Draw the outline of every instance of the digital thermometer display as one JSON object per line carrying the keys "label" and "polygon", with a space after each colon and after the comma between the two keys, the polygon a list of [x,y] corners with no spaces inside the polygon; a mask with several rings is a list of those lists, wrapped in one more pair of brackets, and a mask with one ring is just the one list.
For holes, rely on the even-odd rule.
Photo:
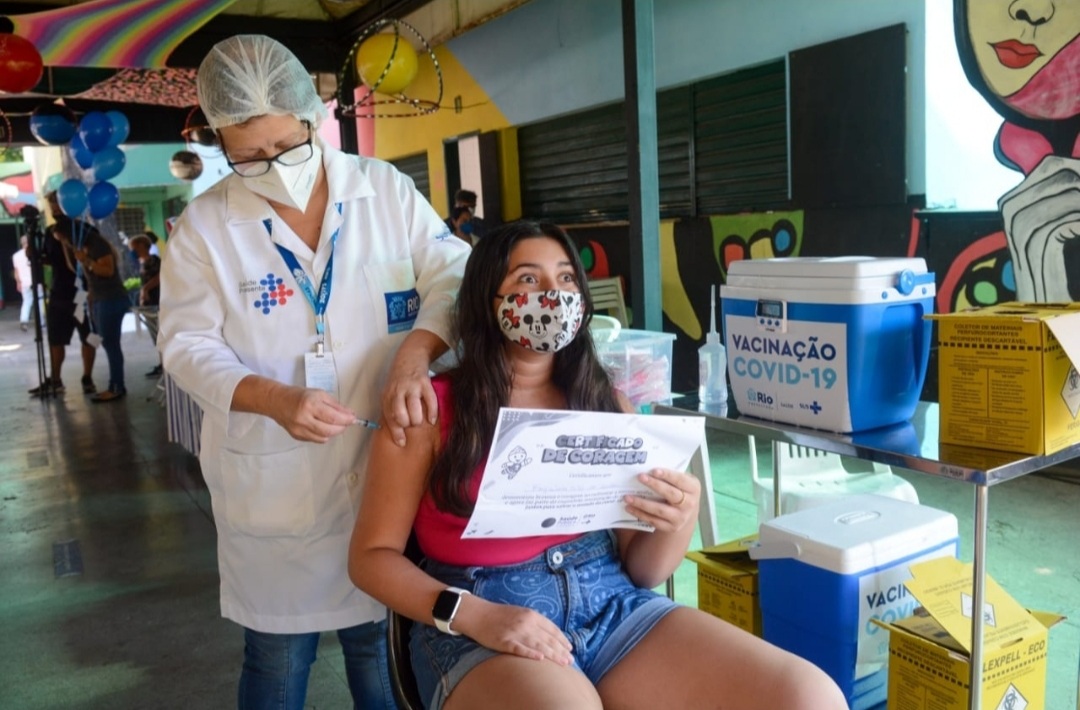
{"label": "digital thermometer display", "polygon": [[785,304],[781,301],[759,300],[756,309],[756,314],[759,318],[782,319],[785,317]]}

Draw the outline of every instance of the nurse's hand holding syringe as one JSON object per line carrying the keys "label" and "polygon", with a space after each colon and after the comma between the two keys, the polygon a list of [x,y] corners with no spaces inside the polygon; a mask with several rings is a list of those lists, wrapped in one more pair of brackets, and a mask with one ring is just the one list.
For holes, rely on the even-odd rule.
{"label": "nurse's hand holding syringe", "polygon": [[284,428],[295,440],[319,443],[325,443],[357,423],[358,418],[355,412],[341,404],[336,398],[324,390],[283,384],[272,379],[256,375],[249,375],[241,380],[234,391],[231,409],[235,411],[251,412],[268,416]]}

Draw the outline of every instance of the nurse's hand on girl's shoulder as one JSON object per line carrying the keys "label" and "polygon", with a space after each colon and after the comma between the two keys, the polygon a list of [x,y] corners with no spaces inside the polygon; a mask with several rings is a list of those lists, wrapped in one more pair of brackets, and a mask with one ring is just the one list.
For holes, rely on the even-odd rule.
{"label": "nurse's hand on girl's shoulder", "polygon": [[447,350],[447,345],[437,334],[422,328],[414,328],[401,343],[389,369],[386,385],[382,394],[383,417],[388,432],[395,444],[401,447],[406,445],[406,428],[426,423],[435,424],[438,416],[438,401],[429,378],[429,370],[432,363]]}
{"label": "nurse's hand on girl's shoulder", "polygon": [[272,405],[272,418],[297,440],[319,443],[325,443],[351,426],[356,420],[356,414],[340,403],[331,395],[323,390],[291,386],[280,388],[279,393]]}
{"label": "nurse's hand on girl's shoulder", "polygon": [[437,399],[428,374],[427,362],[422,360],[411,364],[399,358],[391,369],[386,387],[383,393],[383,412],[388,431],[394,442],[399,446],[405,446],[406,440],[405,429],[410,426],[418,426],[426,422],[434,423],[437,412]]}

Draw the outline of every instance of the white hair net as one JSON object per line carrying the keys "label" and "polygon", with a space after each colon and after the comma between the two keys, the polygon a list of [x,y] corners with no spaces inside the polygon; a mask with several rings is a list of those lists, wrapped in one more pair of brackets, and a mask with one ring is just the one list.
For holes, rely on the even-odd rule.
{"label": "white hair net", "polygon": [[261,35],[237,35],[217,43],[200,64],[197,75],[197,87],[199,104],[212,129],[238,124],[261,115],[291,115],[317,126],[326,115],[326,109],[316,92],[310,74],[292,52],[274,39]]}

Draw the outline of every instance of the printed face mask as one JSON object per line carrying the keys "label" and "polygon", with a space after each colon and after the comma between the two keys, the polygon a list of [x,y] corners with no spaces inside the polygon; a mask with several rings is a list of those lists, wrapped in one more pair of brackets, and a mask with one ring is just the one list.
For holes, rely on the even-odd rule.
{"label": "printed face mask", "polygon": [[268,199],[294,208],[304,212],[314,187],[322,157],[321,148],[312,144],[312,158],[297,165],[287,166],[277,162],[272,163],[271,168],[265,175],[243,178],[245,186],[253,192]]}
{"label": "printed face mask", "polygon": [[581,325],[583,317],[583,301],[581,293],[557,290],[511,294],[503,296],[498,309],[500,328],[507,339],[524,347],[540,352],[556,352],[567,346],[575,337]]}

